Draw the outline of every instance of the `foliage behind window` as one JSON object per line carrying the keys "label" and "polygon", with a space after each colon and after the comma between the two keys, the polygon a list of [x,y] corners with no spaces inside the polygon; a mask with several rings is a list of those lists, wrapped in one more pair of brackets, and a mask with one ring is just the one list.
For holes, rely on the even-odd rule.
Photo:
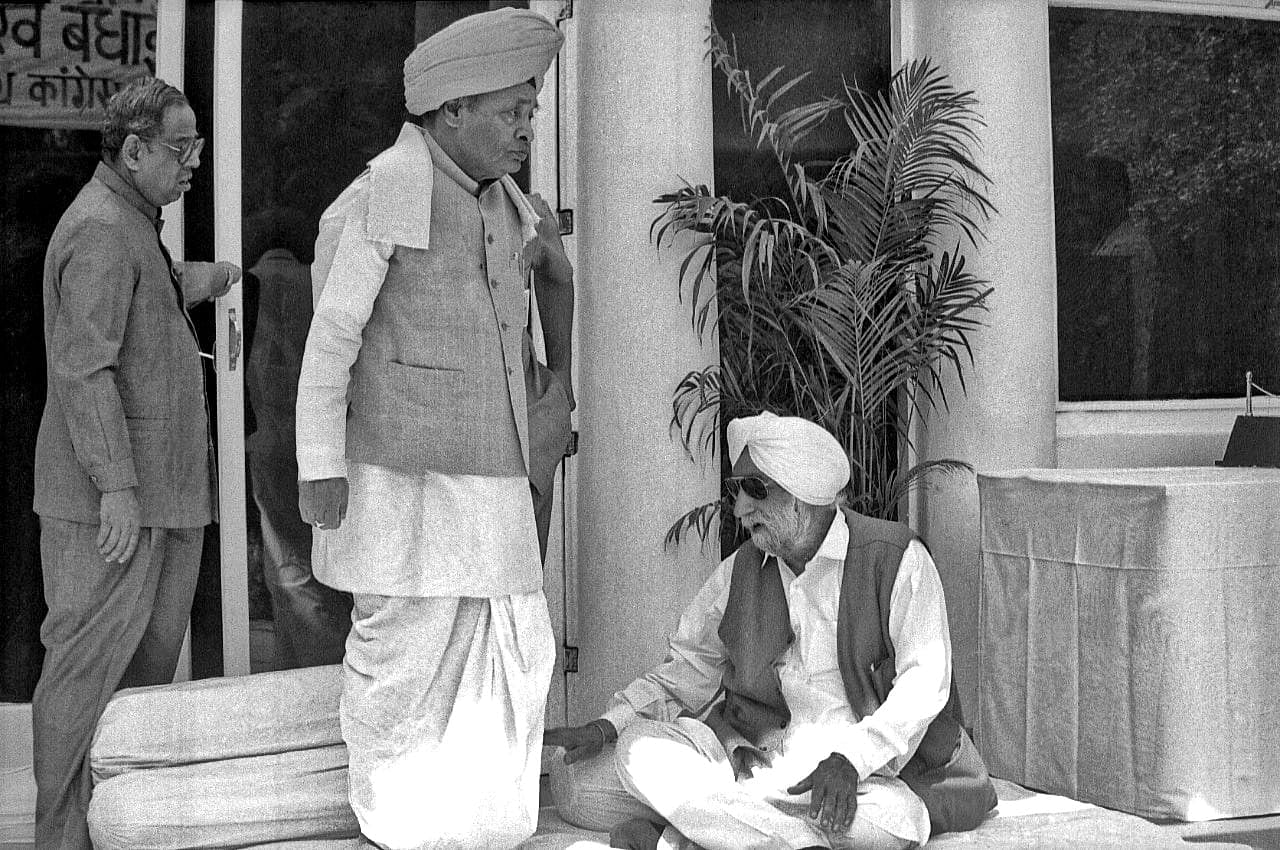
{"label": "foliage behind window", "polygon": [[1060,395],[1063,400],[1204,398],[1241,396],[1244,372],[1251,369],[1262,386],[1280,384],[1280,202],[1280,22],[1199,16],[1051,8],[1050,33],[1059,306]]}

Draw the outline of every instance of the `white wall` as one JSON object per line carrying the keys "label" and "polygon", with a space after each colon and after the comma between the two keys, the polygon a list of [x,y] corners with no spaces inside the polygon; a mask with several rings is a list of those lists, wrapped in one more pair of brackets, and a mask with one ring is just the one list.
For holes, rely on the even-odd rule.
{"label": "white wall", "polygon": [[[1047,5],[1043,0],[975,0],[941,3],[931,0],[901,0],[899,28],[902,58],[931,57],[958,88],[974,90],[985,126],[975,159],[993,182],[988,195],[998,210],[986,229],[987,239],[979,250],[967,252],[971,270],[994,285],[985,326],[972,335],[974,365],[966,371],[967,396],[953,380],[947,390],[951,410],[929,417],[916,445],[921,458],[957,458],[970,462],[978,471],[1014,467],[1051,467],[1055,465],[1055,412],[1057,400],[1056,303]],[[952,633],[955,676],[968,717],[975,703],[979,553],[977,484],[974,478],[940,479],[920,497],[917,528],[931,546],[946,590]]]}
{"label": "white wall", "polygon": [[663,550],[665,530],[683,511],[717,497],[719,465],[713,457],[705,467],[692,463],[668,433],[671,394],[684,374],[716,360],[715,343],[701,348],[676,293],[680,248],[657,252],[649,240],[649,225],[658,210],[651,200],[686,181],[711,184],[713,175],[710,65],[703,59],[710,0],[594,0],[576,4],[572,26],[577,27],[577,166],[579,241],[579,425],[577,547],[577,631],[581,646],[580,673],[569,678],[571,722],[598,716],[610,694],[661,658],[678,617],[718,558],[716,547]]}
{"label": "white wall", "polygon": [[[1244,413],[1243,399],[1210,401],[1102,402],[1061,405],[1057,417],[1057,459],[1059,467],[1121,467],[1210,466],[1222,458],[1236,417]],[[1280,415],[1280,404],[1274,399],[1255,399],[1254,412],[1261,415]]]}

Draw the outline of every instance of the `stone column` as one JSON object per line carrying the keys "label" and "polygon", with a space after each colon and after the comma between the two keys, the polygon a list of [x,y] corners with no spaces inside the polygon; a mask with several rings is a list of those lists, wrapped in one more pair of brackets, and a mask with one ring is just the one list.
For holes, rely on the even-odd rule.
{"label": "stone column", "polygon": [[718,358],[714,342],[701,347],[691,326],[688,307],[678,300],[677,279],[683,245],[658,252],[648,238],[655,197],[688,182],[712,184],[711,66],[704,58],[710,0],[590,0],[576,4],[573,21],[578,39],[576,103],[579,351],[577,494],[578,633],[581,672],[569,678],[571,722],[596,717],[611,693],[664,656],[667,635],[717,559],[718,547],[686,545],[674,551],[662,548],[665,530],[686,510],[717,497],[719,463],[694,464],[668,432],[672,393],[682,376]]}
{"label": "stone column", "polygon": [[[916,444],[922,458],[958,458],[970,462],[979,472],[999,468],[1055,466],[1055,410],[1057,399],[1057,329],[1047,4],[1042,0],[970,0],[942,3],[931,0],[902,0],[900,30],[903,59],[930,56],[960,89],[973,89],[985,124],[976,160],[992,181],[989,196],[999,211],[989,223],[985,245],[968,253],[974,273],[991,281],[994,289],[984,327],[971,336],[975,364],[966,371],[967,396],[953,380],[947,390],[951,411],[933,414]],[[947,594],[957,680],[968,720],[976,708],[976,663],[979,562],[979,521],[976,481],[971,478],[938,481],[920,496],[916,520],[937,561]]]}

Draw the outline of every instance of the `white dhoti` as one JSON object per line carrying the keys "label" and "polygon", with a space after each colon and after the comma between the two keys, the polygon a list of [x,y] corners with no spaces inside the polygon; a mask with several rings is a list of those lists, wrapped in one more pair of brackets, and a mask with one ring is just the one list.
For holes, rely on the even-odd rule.
{"label": "white dhoti", "polygon": [[564,819],[595,829],[607,829],[628,817],[646,817],[649,810],[670,824],[692,843],[707,850],[784,850],[819,846],[835,848],[862,847],[904,848],[916,845],[914,826],[924,814],[924,803],[899,778],[874,775],[859,783],[855,821],[845,834],[833,834],[808,816],[809,794],[789,795],[785,791],[816,767],[816,762],[793,763],[785,755],[775,759],[770,766],[757,768],[752,778],[738,782],[723,748],[710,727],[692,718],[680,718],[671,723],[639,719],[625,727],[615,748],[590,761],[567,767],[558,761],[553,769],[552,792]]}
{"label": "white dhoti", "polygon": [[350,801],[365,836],[390,850],[427,850],[433,848],[511,848],[532,835],[537,825],[539,773],[545,702],[554,661],[554,639],[542,591],[498,597],[397,597],[355,594],[352,628],[346,646],[341,714],[342,733],[349,749]]}

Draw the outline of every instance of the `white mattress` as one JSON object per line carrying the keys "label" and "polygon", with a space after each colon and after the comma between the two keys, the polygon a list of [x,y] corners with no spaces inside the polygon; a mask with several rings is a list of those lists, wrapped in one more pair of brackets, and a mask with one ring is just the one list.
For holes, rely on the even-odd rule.
{"label": "white mattress", "polygon": [[36,789],[32,767],[31,707],[28,703],[0,703],[0,844],[31,844],[34,840],[34,816]]}
{"label": "white mattress", "polygon": [[[1021,850],[1072,847],[1087,847],[1091,850],[1177,850],[1194,847],[1198,850],[1249,850],[1245,845],[1218,843],[1185,844],[1177,834],[1161,829],[1138,817],[1056,795],[1033,792],[1006,780],[994,779],[999,799],[997,811],[973,832],[947,834],[933,839],[925,846],[930,849],[979,848],[983,850]],[[608,847],[608,834],[588,831],[566,824],[550,806],[542,809],[537,835],[521,845],[521,850],[603,850]],[[331,850],[345,850],[345,845],[333,844]]]}

